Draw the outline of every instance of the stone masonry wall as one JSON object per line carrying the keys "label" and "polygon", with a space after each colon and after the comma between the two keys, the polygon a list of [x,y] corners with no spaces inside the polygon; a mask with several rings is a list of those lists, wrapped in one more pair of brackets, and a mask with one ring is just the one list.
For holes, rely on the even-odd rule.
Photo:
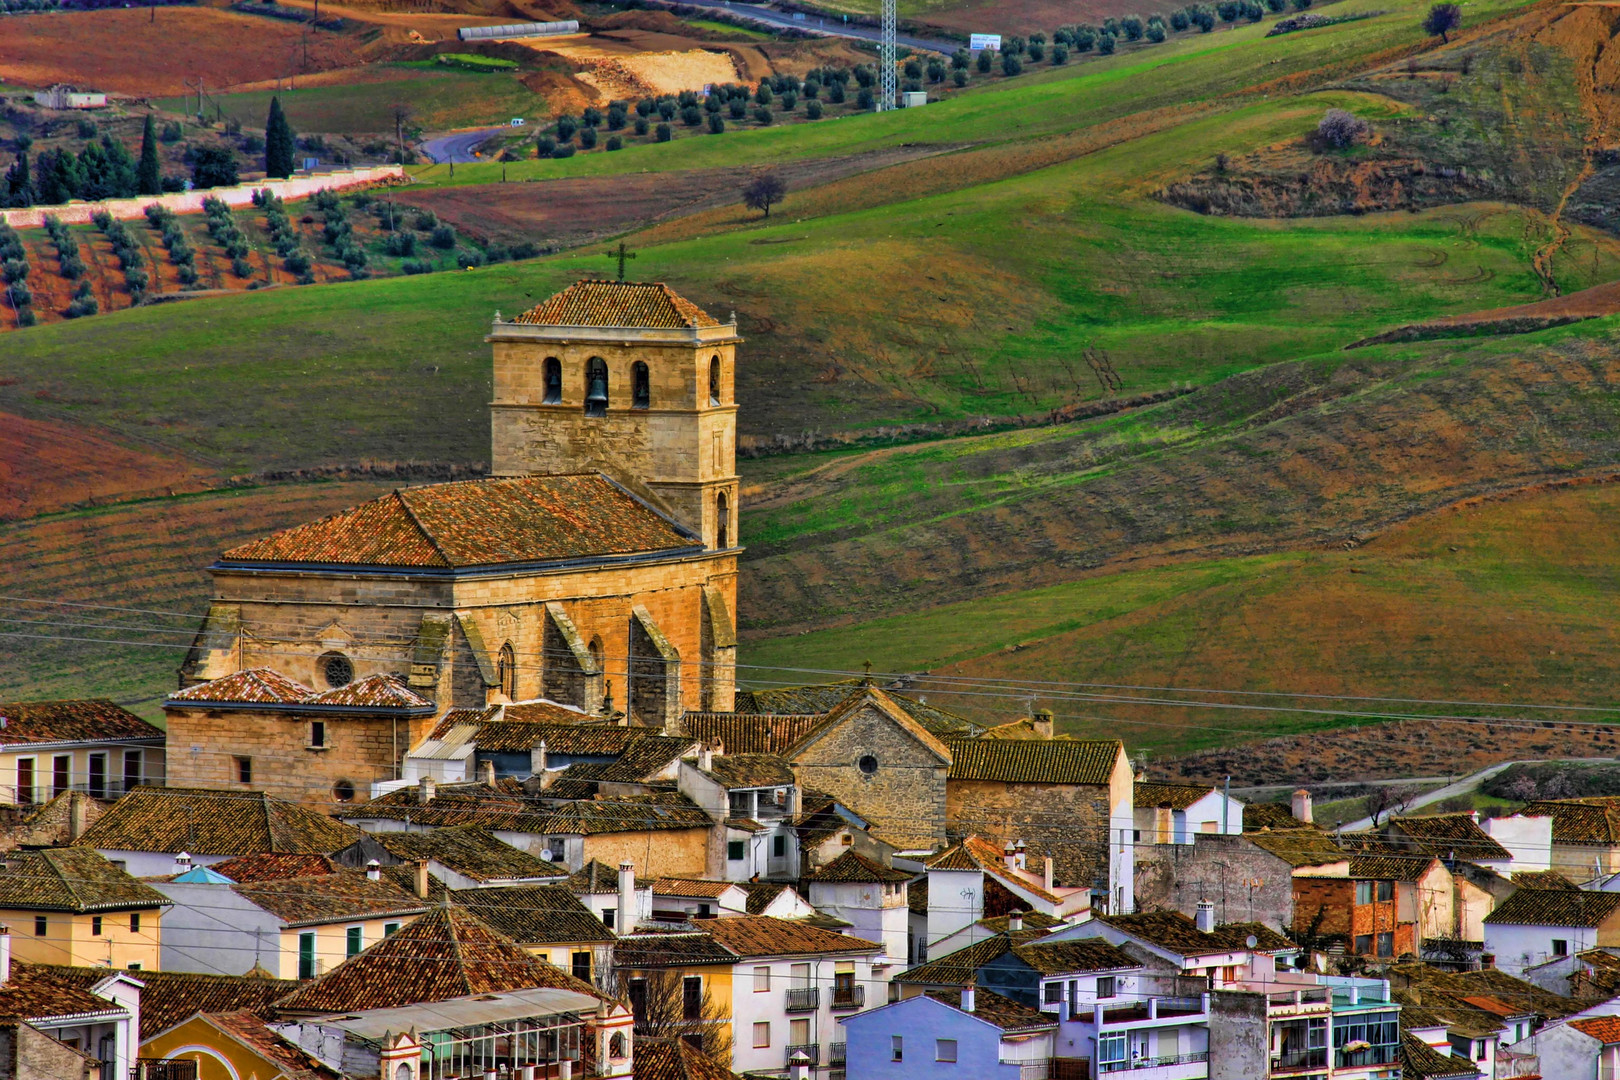
{"label": "stone masonry wall", "polygon": [[1054,858],[1057,882],[1064,885],[1091,886],[1099,877],[1106,886],[1108,870],[1108,841],[1111,807],[1109,786],[951,780],[948,787],[947,814],[953,834],[976,834],[999,843],[1022,840],[1028,845],[1031,869],[1039,867],[1039,858],[1049,854]]}
{"label": "stone masonry wall", "polygon": [[[869,819],[876,835],[902,848],[934,849],[946,843],[946,764],[880,710],[869,706],[854,711],[842,724],[805,748],[790,764],[801,787],[826,792]],[[876,772],[863,774],[856,763],[865,754],[877,758]]]}
{"label": "stone masonry wall", "polygon": [[1135,849],[1136,899],[1139,910],[1176,910],[1193,917],[1198,901],[1206,898],[1215,904],[1217,922],[1256,921],[1287,931],[1294,927],[1294,888],[1290,865],[1241,836],[1197,833],[1193,844],[1141,844]]}

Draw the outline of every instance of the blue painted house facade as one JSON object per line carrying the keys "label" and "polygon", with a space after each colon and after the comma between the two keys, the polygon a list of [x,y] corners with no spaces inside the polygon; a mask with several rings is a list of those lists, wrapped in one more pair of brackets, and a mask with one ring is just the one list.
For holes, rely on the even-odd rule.
{"label": "blue painted house facade", "polygon": [[846,1075],[852,1080],[943,1080],[1019,1080],[1031,1066],[1045,1065],[1053,1055],[1053,1037],[1058,1025],[1055,1019],[994,992],[964,988],[959,995],[934,991],[841,1019],[846,1032]]}

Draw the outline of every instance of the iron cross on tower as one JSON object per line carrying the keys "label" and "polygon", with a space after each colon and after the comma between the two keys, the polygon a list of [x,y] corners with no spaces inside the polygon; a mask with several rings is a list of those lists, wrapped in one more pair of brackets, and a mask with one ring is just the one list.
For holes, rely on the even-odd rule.
{"label": "iron cross on tower", "polygon": [[626,260],[637,258],[636,254],[628,251],[625,242],[621,241],[618,246],[617,250],[604,253],[610,258],[616,258],[618,263],[618,281],[623,282],[625,278],[625,268]]}

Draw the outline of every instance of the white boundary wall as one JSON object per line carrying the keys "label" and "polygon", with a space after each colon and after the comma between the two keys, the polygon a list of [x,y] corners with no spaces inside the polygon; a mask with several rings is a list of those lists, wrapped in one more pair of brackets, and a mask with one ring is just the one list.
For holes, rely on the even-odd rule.
{"label": "white boundary wall", "polygon": [[41,226],[46,215],[54,216],[67,224],[89,223],[95,213],[104,210],[119,219],[138,219],[144,216],[145,207],[157,203],[176,213],[201,213],[204,199],[217,198],[234,207],[250,206],[255,190],[268,190],[281,198],[290,200],[307,197],[322,189],[341,189],[359,185],[407,178],[404,169],[398,165],[384,165],[244,184],[228,187],[97,202],[72,202],[62,205],[0,210],[0,218],[17,228]]}

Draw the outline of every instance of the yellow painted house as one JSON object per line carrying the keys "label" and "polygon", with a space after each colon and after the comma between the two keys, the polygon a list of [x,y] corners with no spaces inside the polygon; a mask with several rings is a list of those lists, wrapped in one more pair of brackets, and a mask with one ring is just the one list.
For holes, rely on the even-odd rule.
{"label": "yellow painted house", "polygon": [[0,871],[0,920],[11,929],[13,956],[28,963],[149,970],[159,969],[161,941],[161,916],[171,902],[161,893],[117,867],[93,849],[73,847],[7,853]]}
{"label": "yellow painted house", "polygon": [[199,1013],[141,1043],[141,1058],[193,1061],[197,1066],[197,1080],[341,1080],[341,1075],[281,1037],[249,1010],[229,1012]]}

